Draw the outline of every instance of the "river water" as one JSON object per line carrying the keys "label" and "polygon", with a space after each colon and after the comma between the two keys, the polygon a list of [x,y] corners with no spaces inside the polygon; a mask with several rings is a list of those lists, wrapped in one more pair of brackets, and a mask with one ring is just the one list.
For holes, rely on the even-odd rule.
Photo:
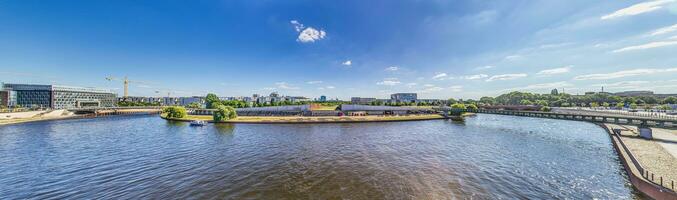
{"label": "river water", "polygon": [[169,122],[152,115],[111,117],[27,123],[0,127],[0,199],[136,199],[143,198],[166,199],[240,199],[245,198],[268,199],[446,199],[451,198],[498,199],[563,199],[626,199],[641,198],[631,186],[604,130],[590,123],[559,120],[480,114],[460,122],[442,120],[378,123],[259,125],[255,124],[219,125],[210,124],[204,127],[191,127],[185,122]]}

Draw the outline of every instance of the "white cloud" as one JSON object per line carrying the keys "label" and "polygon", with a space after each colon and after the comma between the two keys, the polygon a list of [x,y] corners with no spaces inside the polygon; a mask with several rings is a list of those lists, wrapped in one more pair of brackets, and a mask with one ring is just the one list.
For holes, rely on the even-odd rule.
{"label": "white cloud", "polygon": [[502,90],[505,91],[510,91],[529,90],[548,89],[560,88],[565,87],[570,87],[573,85],[565,81],[561,81],[559,82],[546,83],[534,84],[528,85],[523,87],[513,88]]}
{"label": "white cloud", "polygon": [[443,90],[445,88],[434,86],[436,85],[430,84],[425,84],[424,86],[425,88],[419,92],[424,93],[430,93]]}
{"label": "white cloud", "polygon": [[275,90],[278,88],[270,87],[266,87],[261,89],[265,90]]}
{"label": "white cloud", "polygon": [[313,42],[318,41],[325,38],[326,34],[326,32],[322,30],[317,30],[311,27],[308,27],[300,33],[297,39],[297,41],[304,43]]}
{"label": "white cloud", "polygon": [[301,88],[292,86],[285,82],[278,82],[274,84],[276,85],[278,89],[295,90],[299,89]]}
{"label": "white cloud", "polygon": [[448,88],[453,92],[461,92],[463,88],[463,86],[458,85],[454,85],[456,86],[452,86]]}
{"label": "white cloud", "polygon": [[326,36],[326,32],[322,30],[318,30],[312,27],[306,27],[298,21],[296,20],[291,20],[290,22],[294,27],[295,31],[299,32],[299,34],[297,40],[299,42],[306,43],[310,42],[314,42],[325,38]]}
{"label": "white cloud", "polygon": [[600,80],[613,79],[634,76],[645,75],[666,72],[677,72],[677,68],[660,69],[642,68],[641,69],[637,69],[620,71],[611,73],[601,74],[596,74],[582,75],[574,77],[574,80]]}
{"label": "white cloud", "polygon": [[294,27],[297,32],[299,32],[304,29],[304,25],[299,22],[296,20],[291,20],[290,22]]}
{"label": "white cloud", "polygon": [[476,67],[475,70],[484,70],[494,68],[495,66],[488,65],[486,66]]}
{"label": "white cloud", "polygon": [[567,66],[563,67],[557,68],[543,70],[537,73],[537,75],[552,75],[556,74],[567,73],[571,71],[572,66]]}
{"label": "white cloud", "polygon": [[419,84],[416,83],[407,83],[406,86],[410,88],[414,87],[415,86]]}
{"label": "white cloud", "polygon": [[674,0],[658,0],[654,1],[646,2],[635,4],[629,7],[618,10],[610,14],[602,16],[600,19],[605,20],[626,16],[631,16],[649,12],[655,11],[662,8],[664,5],[676,1]]}
{"label": "white cloud", "polygon": [[322,81],[318,81],[320,80],[316,81],[308,81],[305,83],[310,84],[319,84],[324,82]]}
{"label": "white cloud", "polygon": [[335,89],[335,87],[333,86],[327,86],[324,88],[331,89]]}
{"label": "white cloud", "polygon": [[396,78],[385,78],[384,80],[376,83],[378,85],[379,85],[393,86],[398,85],[402,83]]}
{"label": "white cloud", "polygon": [[523,56],[519,55],[508,55],[510,56],[506,56],[504,59],[504,60],[511,61],[518,60],[523,58]]}
{"label": "white cloud", "polygon": [[644,84],[651,83],[648,81],[620,81],[622,82],[618,82],[606,84],[607,83],[601,84],[597,84],[591,86],[595,87],[604,87],[610,89],[627,89],[638,88],[642,85]]}
{"label": "white cloud", "polygon": [[496,75],[492,76],[488,79],[485,81],[490,81],[503,80],[511,80],[526,77],[527,75],[528,74],[521,73],[519,74],[508,74]]}
{"label": "white cloud", "polygon": [[436,75],[432,77],[432,79],[437,80],[443,80],[449,76],[445,73],[440,73],[436,74]]}
{"label": "white cloud", "polygon": [[677,41],[661,41],[657,42],[653,42],[641,45],[632,46],[626,47],[612,51],[613,53],[617,53],[626,51],[639,50],[655,48],[667,46],[677,45]]}
{"label": "white cloud", "polygon": [[677,31],[677,24],[674,24],[674,25],[666,27],[661,28],[654,31],[650,34],[653,36],[659,35],[672,32]]}
{"label": "white cloud", "polygon": [[430,84],[425,84],[422,86],[427,87],[433,87],[436,85]]}
{"label": "white cloud", "polygon": [[343,64],[341,65],[350,66],[352,65],[352,61],[351,60],[347,60],[341,63]]}
{"label": "white cloud", "polygon": [[388,67],[384,70],[389,71],[398,71],[399,69],[399,67],[395,66],[390,66],[392,67]]}
{"label": "white cloud", "polygon": [[477,75],[472,75],[462,76],[461,79],[471,80],[482,79],[488,77],[488,75],[484,74],[475,74]]}

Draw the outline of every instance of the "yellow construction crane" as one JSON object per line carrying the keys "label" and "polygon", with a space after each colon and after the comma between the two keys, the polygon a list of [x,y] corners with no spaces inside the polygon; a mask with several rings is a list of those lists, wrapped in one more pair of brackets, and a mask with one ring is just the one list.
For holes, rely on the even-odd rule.
{"label": "yellow construction crane", "polygon": [[111,81],[122,81],[124,84],[124,96],[125,98],[128,97],[128,87],[129,83],[144,83],[145,85],[145,82],[141,81],[133,81],[128,79],[126,75],[124,78],[125,79],[122,79],[114,77],[106,77],[106,80]]}

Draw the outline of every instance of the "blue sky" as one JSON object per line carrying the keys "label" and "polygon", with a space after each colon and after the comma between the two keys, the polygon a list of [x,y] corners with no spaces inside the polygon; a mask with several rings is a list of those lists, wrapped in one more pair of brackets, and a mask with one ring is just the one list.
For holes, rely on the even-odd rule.
{"label": "blue sky", "polygon": [[19,1],[0,1],[0,82],[41,83],[108,88],[121,92],[122,84],[105,80],[106,76],[125,77],[138,81],[130,85],[130,95],[159,96],[178,96],[201,95],[211,91],[222,96],[249,96],[254,93],[267,94],[273,91],[288,95],[302,95],[314,98],[323,95],[345,99],[355,96],[384,98],[395,92],[418,92],[420,98],[476,98],[496,95],[514,90],[545,93],[554,88],[563,88],[569,93],[598,92],[603,85],[606,91],[653,90],[659,93],[677,93],[677,0],[641,1],[592,1],[586,0],[544,1],[254,1],[44,1],[23,0]]}

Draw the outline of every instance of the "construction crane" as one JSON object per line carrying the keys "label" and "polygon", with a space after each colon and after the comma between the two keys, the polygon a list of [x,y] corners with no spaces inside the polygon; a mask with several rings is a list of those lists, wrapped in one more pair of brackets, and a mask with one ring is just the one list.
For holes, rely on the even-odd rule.
{"label": "construction crane", "polygon": [[106,77],[106,80],[111,81],[122,81],[124,84],[124,97],[127,98],[128,96],[128,87],[129,83],[141,83],[145,84],[145,82],[141,81],[133,81],[128,79],[126,75],[124,78],[125,79],[122,79],[114,77]]}

